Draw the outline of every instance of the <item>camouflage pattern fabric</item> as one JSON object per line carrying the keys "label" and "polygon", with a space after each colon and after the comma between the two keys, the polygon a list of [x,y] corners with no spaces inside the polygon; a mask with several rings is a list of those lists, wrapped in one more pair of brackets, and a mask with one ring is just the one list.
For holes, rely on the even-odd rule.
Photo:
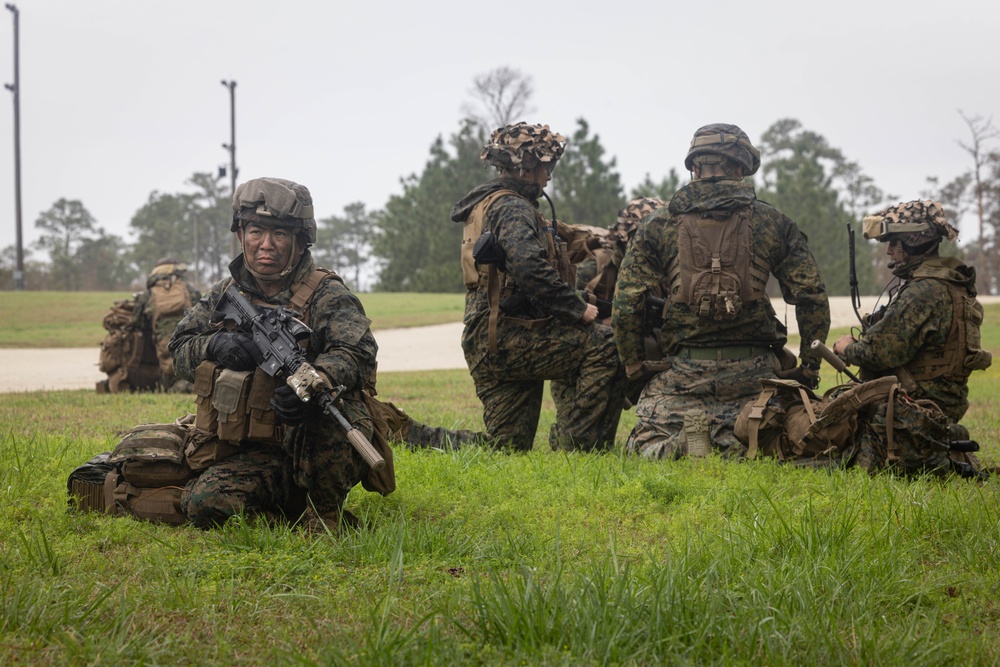
{"label": "camouflage pattern fabric", "polygon": [[745,404],[755,398],[761,391],[760,379],[772,378],[779,367],[776,357],[771,353],[737,360],[709,361],[674,358],[671,368],[656,375],[648,382],[639,399],[636,409],[637,422],[625,445],[628,450],[650,458],[668,458],[675,459],[687,454],[687,440],[684,430],[684,414],[693,409],[705,410],[709,423],[709,435],[713,450],[728,458],[738,456],[741,445],[732,431],[736,418]]}
{"label": "camouflage pattern fabric", "polygon": [[[904,202],[882,210],[863,219],[863,234],[866,239],[874,239],[888,242],[888,237],[899,238],[903,243],[914,246],[939,238],[946,238],[953,242],[958,236],[958,231],[948,222],[941,203],[930,200],[916,200],[908,202]],[[899,231],[901,224],[906,229],[922,225],[926,228],[919,231]]]}
{"label": "camouflage pattern fabric", "polygon": [[306,507],[305,495],[292,479],[289,457],[280,447],[246,444],[239,452],[213,465],[200,475],[186,484],[181,494],[181,506],[190,521],[197,527],[210,528],[222,524],[231,516],[241,513],[250,516],[272,513],[280,514],[290,519],[296,519]]}
{"label": "camouflage pattern fabric", "polygon": [[[370,323],[359,300],[337,279],[324,280],[314,294],[305,322],[312,330],[308,344],[307,359],[334,382],[347,386],[339,408],[346,418],[368,437],[372,436],[372,423],[360,391],[363,386],[375,384],[377,344],[369,329]],[[318,512],[339,512],[348,492],[367,473],[368,467],[350,445],[340,427],[331,419],[318,412],[300,426],[286,429],[284,451],[291,469],[288,474],[294,485],[306,491]],[[240,255],[229,265],[232,278],[220,281],[195,305],[178,325],[170,344],[179,377],[193,381],[196,367],[205,359],[209,338],[217,330],[210,325],[210,319],[227,286],[234,279],[255,303],[289,306],[292,296],[291,287],[268,299],[257,291]],[[213,480],[225,479],[225,474],[206,477],[206,484],[216,484],[214,493],[211,487],[200,487],[200,507],[212,505],[214,510],[202,510],[213,516],[231,515],[238,503],[227,497],[230,486]],[[241,495],[267,496],[269,492],[255,488],[251,493],[245,487],[266,483],[272,477],[268,472],[253,473],[244,468],[240,474],[255,482],[240,483]],[[316,268],[307,249],[292,277],[292,285],[304,281]],[[253,458],[245,464],[252,467],[257,458]],[[266,507],[277,511],[281,507]]]}
{"label": "camouflage pattern fabric", "polygon": [[475,189],[452,208],[452,221],[464,222],[475,205],[496,189],[507,188],[520,194],[502,196],[490,207],[483,228],[494,233],[505,254],[508,275],[516,282],[516,290],[525,297],[515,311],[506,314],[527,320],[553,317],[546,326],[530,329],[501,316],[497,329],[498,355],[489,354],[489,308],[486,285],[467,292],[462,345],[478,394],[484,406],[484,419],[489,436],[509,443],[517,449],[531,449],[541,406],[544,379],[559,380],[575,388],[558,414],[550,440],[553,447],[590,449],[612,445],[620,414],[624,376],[617,358],[610,328],[595,324],[585,325],[578,323],[587,306],[574,287],[565,283],[549,262],[546,239],[548,223],[537,211],[538,186],[511,178],[497,178]]}
{"label": "camouflage pattern fabric", "polygon": [[542,164],[555,164],[563,153],[565,148],[565,138],[561,135],[551,131],[548,125],[530,125],[524,122],[519,122],[499,128],[492,133],[488,143],[480,155],[480,159],[492,165],[500,171],[530,171]]}
{"label": "camouflage pattern fabric", "polygon": [[[946,281],[964,286],[970,294],[975,295],[975,272],[953,257],[920,257],[897,266],[892,271],[905,282],[891,301],[881,319],[863,332],[857,341],[847,346],[843,354],[849,363],[874,376],[893,374],[893,369],[904,366],[924,353],[942,351],[952,333],[953,306]],[[968,408],[968,380],[944,376],[916,382],[917,388],[908,392],[915,399],[929,399],[938,405],[952,421],[959,422]],[[913,279],[915,274],[931,273],[942,277]]]}
{"label": "camouflage pattern fabric", "polygon": [[[642,333],[645,298],[655,287],[668,282],[668,265],[677,257],[678,215],[689,212],[728,211],[753,205],[751,249],[754,263],[777,277],[785,302],[793,304],[802,340],[826,340],[830,324],[829,303],[819,269],[807,245],[807,238],[788,217],[756,198],[752,185],[732,180],[705,180],[690,182],[674,196],[666,209],[662,209],[640,226],[627,251],[620,270],[615,294],[612,323],[622,361],[628,365],[644,360]],[[684,303],[671,303],[666,313],[660,337],[664,353],[671,356],[679,346],[704,347],[759,345],[782,347],[787,339],[785,326],[778,320],[768,298],[743,304],[743,310],[735,320],[707,321],[700,318]],[[818,369],[821,358],[805,345],[801,355],[803,363]]]}
{"label": "camouflage pattern fabric", "polygon": [[[786,302],[793,304],[802,340],[826,340],[830,325],[829,303],[819,269],[807,245],[806,237],[788,217],[756,198],[753,186],[739,181],[714,179],[691,182],[676,193],[667,206],[641,223],[627,250],[618,275],[611,322],[621,360],[626,367],[652,358],[646,352],[643,328],[646,295],[656,295],[661,285],[669,283],[668,268],[678,256],[678,215],[693,212],[711,212],[719,216],[752,205],[751,232],[752,262],[777,278]],[[739,448],[731,429],[743,404],[759,394],[758,378],[771,377],[778,368],[773,354],[729,361],[705,361],[674,358],[674,367],[654,377],[639,397],[636,410],[639,420],[628,440],[628,447],[651,457],[683,455],[683,441],[678,441],[685,411],[700,407],[709,415],[714,449],[726,454]],[[732,320],[701,319],[686,303],[669,303],[659,335],[663,357],[675,356],[680,347],[705,348],[756,346],[779,348],[786,343],[786,328],[778,320],[768,299],[762,298],[744,304],[740,314]],[[818,368],[821,359],[805,345],[800,358],[803,364]]]}

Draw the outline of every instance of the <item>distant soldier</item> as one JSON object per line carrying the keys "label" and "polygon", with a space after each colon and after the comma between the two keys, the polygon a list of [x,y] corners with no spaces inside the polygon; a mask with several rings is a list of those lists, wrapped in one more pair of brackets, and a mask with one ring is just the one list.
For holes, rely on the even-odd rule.
{"label": "distant soldier", "polygon": [[200,292],[184,279],[188,268],[171,257],[159,259],[146,279],[146,291],[138,294],[133,312],[133,324],[139,329],[150,333],[154,343],[160,368],[159,386],[165,391],[190,392],[193,386],[187,381],[178,379],[174,373],[173,360],[168,347],[171,335],[187,310],[201,298]]}
{"label": "distant soldier", "polygon": [[452,220],[464,224],[462,266],[467,290],[463,350],[483,407],[487,435],[518,450],[531,449],[539,418],[545,380],[555,380],[572,387],[570,399],[561,404],[549,438],[552,448],[570,450],[606,449],[613,445],[622,405],[624,378],[609,327],[597,324],[598,307],[587,303],[577,290],[573,271],[558,241],[553,224],[539,212],[538,201],[564,148],[564,138],[544,126],[520,122],[495,130],[480,157],[499,171],[499,177],[477,187],[452,207]]}
{"label": "distant soldier", "polygon": [[764,290],[770,275],[775,275],[786,301],[794,305],[802,340],[825,340],[830,326],[829,304],[819,269],[806,243],[806,238],[790,218],[756,198],[753,186],[742,179],[756,172],[760,164],[758,151],[738,126],[712,123],[696,131],[684,164],[693,174],[693,181],[679,190],[664,207],[639,226],[625,254],[617,281],[612,321],[619,353],[630,378],[641,376],[648,359],[642,338],[648,298],[667,285],[660,349],[669,363],[661,362],[639,398],[636,410],[638,420],[626,446],[649,457],[673,457],[708,454],[713,448],[725,456],[736,456],[740,446],[733,433],[734,420],[744,404],[760,393],[760,379],[780,374],[813,387],[818,381],[819,355],[804,345],[799,366],[789,362],[784,369],[776,355],[786,342],[786,329],[777,318]]}

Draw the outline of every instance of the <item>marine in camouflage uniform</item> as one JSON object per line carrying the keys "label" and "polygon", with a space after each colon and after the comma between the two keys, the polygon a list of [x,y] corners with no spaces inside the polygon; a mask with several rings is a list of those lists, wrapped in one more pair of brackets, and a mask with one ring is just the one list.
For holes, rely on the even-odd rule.
{"label": "marine in camouflage uniform", "polygon": [[[476,188],[452,207],[452,220],[465,224],[463,263],[467,292],[462,347],[482,404],[487,433],[500,444],[521,450],[531,449],[535,437],[546,379],[564,383],[567,400],[560,404],[549,442],[556,449],[605,449],[613,445],[621,409],[624,378],[609,328],[595,323],[597,309],[582,299],[553,238],[550,222],[539,213],[537,201],[563,149],[563,138],[545,126],[517,123],[496,130],[480,157],[497,168],[500,176]],[[472,245],[480,239],[480,231],[493,234],[493,254],[501,256],[501,271],[493,273],[495,292],[491,295],[491,272],[485,264],[473,262]]]}
{"label": "marine in camouflage uniform", "polygon": [[174,373],[172,357],[169,350],[169,342],[175,328],[184,315],[183,310],[163,315],[156,312],[157,308],[152,292],[153,286],[164,285],[171,289],[182,288],[186,291],[188,307],[198,302],[202,294],[184,279],[187,268],[172,258],[163,258],[158,261],[146,279],[146,290],[137,296],[133,314],[133,325],[143,331],[151,333],[154,341],[161,373],[159,386],[166,390],[174,392],[189,392],[192,386],[187,381],[178,379]]}
{"label": "marine in camouflage uniform", "polygon": [[[785,301],[794,305],[802,340],[825,340],[830,326],[829,304],[819,269],[807,245],[807,239],[790,218],[756,198],[752,185],[741,180],[759,169],[759,155],[743,131],[731,124],[712,124],[697,130],[685,162],[695,178],[674,195],[667,206],[640,224],[622,262],[615,294],[612,322],[619,353],[631,379],[654,373],[639,398],[636,410],[638,419],[626,447],[649,457],[679,457],[685,454],[706,455],[711,448],[725,456],[736,456],[740,446],[733,433],[734,420],[745,403],[760,394],[760,380],[778,374],[814,386],[818,382],[819,356],[804,345],[799,366],[782,369],[775,352],[786,343],[787,333],[763,291],[768,274],[777,278]],[[758,285],[752,297],[720,314],[699,315],[682,297],[678,283],[686,278],[678,272],[680,231],[686,219],[710,228],[736,224],[749,224],[748,276],[743,276],[745,286],[751,279]],[[662,285],[671,286],[661,329],[661,350],[666,361],[653,365],[643,346],[643,324],[646,299]]]}
{"label": "marine in camouflage uniform", "polygon": [[[903,283],[892,295],[887,306],[857,338],[846,334],[835,343],[833,351],[860,368],[863,381],[894,374],[911,399],[932,401],[956,426],[968,409],[968,376],[974,370],[981,370],[991,366],[991,355],[981,348],[980,327],[984,311],[976,298],[975,269],[964,264],[957,258],[939,256],[939,246],[942,239],[955,240],[958,232],[948,223],[940,202],[918,200],[899,204],[864,218],[864,238],[886,242],[891,271]],[[884,403],[871,418],[884,425],[886,407]],[[968,439],[968,433],[962,426],[953,430],[956,439]],[[959,460],[974,462],[973,458],[957,455]],[[873,448],[882,449],[884,444],[873,443]],[[877,452],[869,456],[882,458]]]}
{"label": "marine in camouflage uniform", "polygon": [[[244,441],[238,453],[213,465],[186,486],[181,503],[192,523],[205,527],[221,523],[236,513],[282,513],[294,519],[305,507],[304,498],[308,493],[311,519],[336,528],[348,492],[370,469],[350,444],[340,426],[312,405],[300,402],[284,384],[275,391],[272,408],[287,426],[280,446]],[[316,240],[311,196],[305,187],[289,181],[267,178],[246,182],[236,189],[232,230],[239,236],[243,252],[229,265],[231,276],[214,285],[180,322],[170,343],[177,375],[194,382],[196,369],[207,360],[235,370],[252,370],[260,358],[247,334],[222,330],[209,322],[226,288],[233,282],[258,306],[289,306],[294,291],[312,276],[316,268],[307,247]],[[303,322],[312,329],[306,351],[307,360],[334,385],[347,386],[338,406],[344,417],[370,439],[373,431],[372,421],[361,395],[362,388],[375,382],[377,346],[361,303],[338,278],[321,281],[308,304]]]}

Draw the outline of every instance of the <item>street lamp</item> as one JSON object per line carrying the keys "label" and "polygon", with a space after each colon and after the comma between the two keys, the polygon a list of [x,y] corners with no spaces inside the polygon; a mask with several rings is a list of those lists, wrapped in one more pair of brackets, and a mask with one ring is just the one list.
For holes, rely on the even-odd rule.
{"label": "street lamp", "polygon": [[14,288],[18,291],[25,290],[24,269],[24,258],[22,232],[21,172],[20,165],[20,114],[19,93],[20,89],[19,80],[19,11],[14,4],[6,3],[5,7],[12,12],[14,28],[14,84],[5,84],[6,89],[12,92],[14,109],[14,143],[15,165],[15,213],[16,235],[16,267],[14,273]]}
{"label": "street lamp", "polygon": [[[236,154],[235,115],[235,93],[236,81],[230,81],[222,80],[220,84],[229,89],[230,97],[230,106],[231,136],[229,144],[223,143],[222,147],[230,152],[231,195],[235,194],[237,179]],[[238,253],[237,240],[235,234],[231,240],[231,247],[232,257],[235,258]]]}

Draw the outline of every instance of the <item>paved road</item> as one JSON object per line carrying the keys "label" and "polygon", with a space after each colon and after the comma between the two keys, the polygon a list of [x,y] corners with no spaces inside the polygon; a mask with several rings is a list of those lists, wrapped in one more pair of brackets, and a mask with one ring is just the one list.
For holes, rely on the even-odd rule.
{"label": "paved road", "polygon": [[[97,346],[89,348],[36,349],[0,349],[0,392],[27,391],[50,389],[93,389],[96,383],[106,377],[97,370],[98,350]],[[454,369],[466,368],[460,344],[462,323],[453,323],[424,327],[381,330],[374,332],[379,345],[379,372]],[[848,297],[832,297],[831,302],[831,319],[835,328],[853,325],[856,320]],[[793,309],[777,299],[774,304],[778,318],[785,322],[791,334],[798,333]],[[875,302],[874,297],[863,299],[863,312],[870,310]],[[1000,302],[1000,297],[984,297],[982,302]]]}

